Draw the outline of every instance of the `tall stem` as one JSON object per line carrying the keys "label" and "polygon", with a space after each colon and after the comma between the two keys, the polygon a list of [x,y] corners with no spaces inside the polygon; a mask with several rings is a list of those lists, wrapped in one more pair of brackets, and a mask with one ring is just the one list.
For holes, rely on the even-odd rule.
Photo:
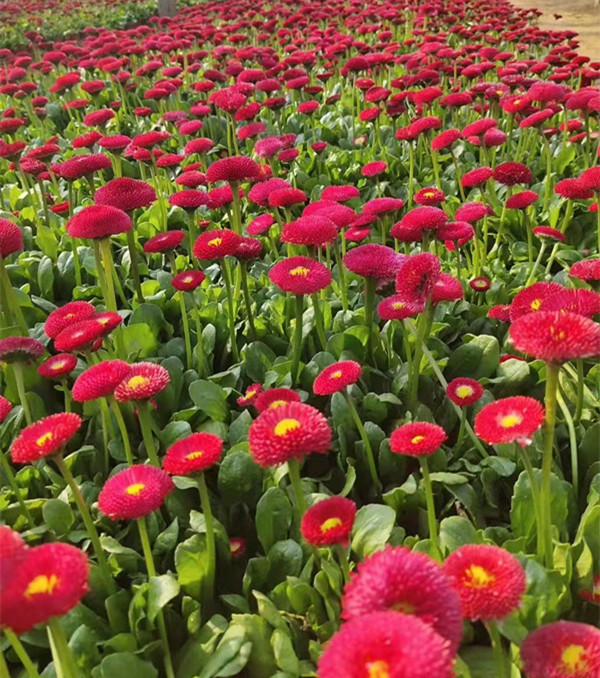
{"label": "tall stem", "polygon": [[239,362],[239,353],[237,345],[237,340],[235,328],[235,310],[228,264],[224,259],[220,259],[221,271],[226,290],[228,313],[228,322],[232,355],[235,362]]}
{"label": "tall stem", "polygon": [[427,512],[427,517],[429,536],[433,548],[434,558],[440,563],[442,559],[438,541],[436,516],[432,485],[427,458],[420,455],[419,460],[422,474],[425,493]]}
{"label": "tall stem", "polygon": [[525,284],[525,287],[529,286],[533,281],[536,272],[542,260],[546,247],[546,242],[542,241],[538,255],[530,270],[528,278]]}
{"label": "tall stem", "polygon": [[19,638],[14,632],[7,628],[3,628],[3,632],[23,666],[27,674],[28,678],[40,678],[36,667],[26,650],[22,644]]}
{"label": "tall stem", "polygon": [[[149,578],[156,577],[156,571],[145,519],[145,517],[140,517],[137,521],[140,538],[146,566]],[[167,678],[174,678],[175,674],[173,668],[171,655],[163,612],[161,608],[158,612],[156,617],[163,648],[163,655],[165,671]]]}
{"label": "tall stem", "polygon": [[138,301],[141,305],[145,301],[141,286],[141,281],[139,272],[138,255],[133,229],[130,229],[127,233],[127,243],[130,256],[131,270],[133,276],[136,293],[137,293]]}
{"label": "tall stem", "polygon": [[113,593],[116,591],[116,586],[113,578],[95,525],[91,517],[89,508],[84,499],[72,473],[61,455],[53,457],[56,465],[69,487],[77,505],[96,556],[100,570],[109,590]]}
{"label": "tall stem", "polygon": [[366,277],[364,284],[364,293],[365,297],[364,312],[364,322],[368,332],[367,336],[366,353],[367,359],[369,363],[374,364],[374,354],[373,339],[375,299],[376,279],[368,277]]}
{"label": "tall stem", "polygon": [[31,425],[33,420],[27,399],[27,397],[24,380],[23,367],[20,362],[13,362],[12,366],[20,402],[27,425]]}
{"label": "tall stem", "polygon": [[7,479],[9,486],[15,495],[21,509],[21,511],[32,529],[34,526],[34,520],[22,496],[12,468],[4,453],[0,451],[0,465]]}
{"label": "tall stem", "polygon": [[454,450],[455,455],[457,455],[460,449],[464,435],[465,428],[466,422],[466,416],[467,410],[465,406],[462,406],[461,409],[460,423],[459,430],[457,438],[455,445]]}
{"label": "tall stem", "polygon": [[312,305],[313,306],[315,323],[317,334],[322,350],[326,350],[326,339],[323,315],[321,310],[319,298],[317,293],[311,295]]}
{"label": "tall stem", "polygon": [[209,606],[214,599],[215,574],[216,562],[214,520],[204,473],[200,473],[197,480],[201,503],[202,511],[205,517],[206,529],[206,547],[208,564],[205,585],[205,599]]}
{"label": "tall stem", "polygon": [[241,277],[241,287],[243,295],[247,318],[249,326],[251,339],[252,341],[256,341],[257,337],[257,333],[252,312],[252,304],[248,286],[248,282],[247,261],[240,261]]}
{"label": "tall stem", "polygon": [[487,621],[485,625],[491,641],[496,669],[495,678],[508,678],[506,657],[503,649],[500,635],[496,621]]}
{"label": "tall stem", "polygon": [[423,347],[426,343],[428,329],[433,311],[432,301],[428,299],[425,309],[419,316],[417,330],[417,335],[412,364],[412,372],[409,384],[408,405],[410,410],[414,415],[418,402],[418,390],[421,358],[423,353]]}
{"label": "tall stem", "polygon": [[131,467],[134,463],[129,436],[126,424],[119,406],[113,396],[109,396],[108,399],[109,404],[117,423],[121,436],[127,461]]}
{"label": "tall stem", "polygon": [[381,483],[379,479],[372,447],[369,440],[364,427],[352,398],[346,389],[344,395],[350,411],[362,441],[368,466],[372,481],[377,492],[379,493],[381,489]]}
{"label": "tall stem", "polygon": [[339,246],[336,240],[332,244],[332,245],[338,273],[339,277],[339,288],[343,312],[348,310],[348,298],[346,272],[340,254]]}
{"label": "tall stem", "polygon": [[294,493],[297,508],[299,515],[300,520],[306,511],[306,503],[301,483],[300,464],[297,459],[288,459],[288,473]]}
{"label": "tall stem", "polygon": [[536,524],[537,555],[540,560],[543,560],[544,550],[544,536],[543,538],[544,521],[542,513],[542,507],[540,501],[540,491],[538,485],[538,480],[532,465],[526,451],[521,445],[515,444],[518,453],[521,458],[530,483]]}
{"label": "tall stem", "polygon": [[3,287],[5,297],[8,304],[6,311],[7,314],[11,314],[23,334],[28,334],[28,326],[14,293],[8,272],[6,269],[2,256],[0,256],[0,286]]}
{"label": "tall stem", "polygon": [[576,409],[573,418],[576,423],[581,418],[584,400],[584,363],[582,358],[576,359],[577,377],[577,392]]}
{"label": "tall stem", "polygon": [[51,638],[52,644],[56,653],[55,662],[61,670],[56,673],[64,678],[80,678],[80,673],[79,668],[74,658],[65,633],[58,618],[52,618],[48,624],[48,633]]}
{"label": "tall stem", "polygon": [[552,568],[553,560],[551,502],[551,475],[553,458],[554,435],[556,423],[557,391],[560,366],[547,363],[546,370],[545,409],[546,413],[545,424],[545,440],[542,464],[541,499],[541,510],[544,520],[544,554],[547,567]]}
{"label": "tall stem", "polygon": [[180,290],[178,294],[179,298],[181,315],[186,357],[186,369],[192,369],[192,351],[190,334],[189,323],[185,301],[184,292]]}
{"label": "tall stem", "polygon": [[152,431],[152,422],[149,402],[143,401],[138,401],[137,406],[139,421],[145,448],[150,462],[153,466],[160,467],[160,463]]}
{"label": "tall stem", "polygon": [[302,339],[303,299],[303,295],[295,295],[296,314],[295,325],[293,340],[293,352],[291,372],[292,385],[295,385],[297,380],[300,361],[300,357],[302,346]]}
{"label": "tall stem", "polygon": [[198,374],[201,378],[205,373],[206,362],[205,360],[202,329],[198,307],[193,292],[191,294],[192,303],[194,308],[194,318],[196,330],[196,335],[197,339],[196,348],[197,370]]}

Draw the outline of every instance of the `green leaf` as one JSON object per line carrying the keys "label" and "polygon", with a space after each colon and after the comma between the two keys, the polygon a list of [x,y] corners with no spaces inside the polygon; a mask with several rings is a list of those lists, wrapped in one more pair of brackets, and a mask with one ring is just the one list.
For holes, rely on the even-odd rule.
{"label": "green leaf", "polygon": [[287,626],[282,616],[274,603],[269,597],[258,591],[254,590],[251,594],[256,598],[259,616],[266,620],[270,625],[277,629],[287,630]]}
{"label": "green leaf", "polygon": [[301,572],[303,560],[303,555],[301,546],[294,540],[290,539],[279,541],[269,550],[267,557],[270,566],[268,579],[270,584],[273,585],[285,580],[287,576],[298,576]]}
{"label": "green leaf", "polygon": [[268,553],[272,546],[278,541],[283,540],[287,537],[292,521],[292,506],[285,492],[278,488],[269,488],[261,498],[258,503],[256,510],[256,528],[258,538],[265,552]]}
{"label": "green leaf", "polygon": [[260,498],[262,490],[263,471],[253,460],[251,455],[241,450],[231,452],[225,457],[219,468],[218,481],[219,491],[223,500],[227,503],[233,503],[240,500],[253,507]]}
{"label": "green leaf", "polygon": [[477,543],[477,534],[474,526],[468,519],[458,516],[451,516],[441,521],[439,535],[441,545],[451,552],[463,545]]}
{"label": "green leaf", "polygon": [[159,533],[154,543],[153,552],[158,555],[171,552],[175,547],[178,541],[179,529],[178,518],[176,517],[166,529]]}
{"label": "green leaf", "polygon": [[158,349],[158,341],[156,335],[152,334],[149,326],[144,323],[137,323],[139,324],[125,326],[120,328],[127,357],[131,361],[141,358],[155,356]]}
{"label": "green leaf", "polygon": [[500,352],[498,340],[494,337],[489,335],[478,335],[470,342],[461,346],[452,353],[445,370],[446,379],[450,380],[460,376],[478,379],[491,376],[495,373],[499,363],[499,356]]}
{"label": "green leaf", "polygon": [[266,345],[260,341],[256,341],[249,344],[245,350],[244,357],[244,368],[248,376],[253,382],[264,383],[266,373],[272,366],[276,358],[276,354]]}
{"label": "green leaf", "polygon": [[277,665],[279,668],[292,676],[299,676],[300,672],[300,666],[299,661],[294,649],[291,639],[286,630],[277,628],[273,633],[271,637],[271,644]]}
{"label": "green leaf", "polygon": [[148,617],[150,621],[154,621],[159,611],[163,609],[168,602],[173,599],[179,594],[180,588],[178,581],[172,574],[165,574],[159,576],[151,577],[149,581],[148,608]]}
{"label": "green leaf", "polygon": [[157,670],[150,661],[146,661],[129,652],[120,652],[106,656],[102,661],[100,665],[100,675],[104,678],[115,678],[115,676],[127,676],[127,678],[155,678],[159,675]]}
{"label": "green leaf", "polygon": [[223,388],[212,382],[205,380],[198,380],[193,382],[189,387],[189,393],[192,400],[198,409],[204,412],[207,416],[215,421],[224,422],[227,418],[229,412],[229,408],[227,404],[227,393]]}
{"label": "green leaf", "polygon": [[377,504],[368,504],[358,510],[353,528],[351,545],[352,549],[361,559],[383,548],[390,537],[396,518],[396,512],[391,507]]}
{"label": "green leaf", "polygon": [[185,592],[195,599],[200,599],[202,584],[207,575],[209,566],[204,537],[197,533],[180,544],[175,551],[175,565],[178,577],[179,584]]}
{"label": "green leaf", "polygon": [[[535,515],[530,482],[526,473],[522,471],[514,487],[510,514],[514,537],[524,537],[529,538],[535,531]],[[551,512],[552,524],[558,527],[559,531],[565,528],[569,512],[569,499],[570,485],[565,481],[560,480],[556,475],[551,474]],[[534,469],[534,473],[539,483],[541,476],[540,469]]]}
{"label": "green leaf", "polygon": [[49,528],[59,536],[68,534],[69,531],[74,523],[75,518],[72,510],[68,504],[59,499],[48,499],[43,506],[42,513],[44,521]]}

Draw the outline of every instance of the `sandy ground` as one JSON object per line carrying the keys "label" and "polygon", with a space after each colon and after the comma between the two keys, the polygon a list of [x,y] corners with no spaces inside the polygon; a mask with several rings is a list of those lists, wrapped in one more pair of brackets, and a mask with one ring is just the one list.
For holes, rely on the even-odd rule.
{"label": "sandy ground", "polygon": [[[573,30],[579,33],[580,46],[578,50],[580,54],[588,56],[595,61],[600,61],[600,6],[594,7],[594,0],[511,0],[513,5],[520,8],[536,8],[543,12],[538,24],[542,29]],[[563,15],[559,20],[555,19],[554,14]]]}

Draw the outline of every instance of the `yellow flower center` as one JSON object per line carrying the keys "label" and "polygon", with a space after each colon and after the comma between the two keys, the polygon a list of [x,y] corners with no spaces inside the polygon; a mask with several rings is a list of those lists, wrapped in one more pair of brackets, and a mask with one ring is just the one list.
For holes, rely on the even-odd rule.
{"label": "yellow flower center", "polygon": [[109,320],[110,319],[105,317],[103,318],[98,318],[97,321],[100,325],[104,325],[108,324]]}
{"label": "yellow flower center", "polygon": [[342,372],[341,370],[337,370],[330,375],[330,377],[336,379],[340,379],[342,376]]}
{"label": "yellow flower center", "polygon": [[367,663],[368,678],[390,678],[389,666],[386,661],[378,660],[378,661]]}
{"label": "yellow flower center", "polygon": [[295,419],[291,418],[286,418],[278,422],[274,429],[274,434],[281,437],[292,431],[299,429],[301,425],[299,421]]}
{"label": "yellow flower center", "polygon": [[540,298],[536,298],[538,299],[533,300],[530,305],[531,309],[535,311],[539,310],[539,309],[541,305],[542,301]]}
{"label": "yellow flower center", "polygon": [[47,432],[42,435],[36,440],[36,444],[38,447],[42,447],[46,442],[50,441],[53,437],[53,433],[51,432]]}
{"label": "yellow flower center", "polygon": [[135,375],[128,380],[127,384],[129,388],[136,389],[144,386],[148,384],[150,380],[148,378],[141,375]]}
{"label": "yellow flower center", "polygon": [[310,272],[308,268],[300,266],[299,266],[290,270],[290,275],[295,276],[300,276],[304,277],[308,276]]}
{"label": "yellow flower center", "polygon": [[471,386],[465,385],[460,385],[456,390],[456,395],[460,398],[465,398],[471,396],[473,393],[473,389]]}
{"label": "yellow flower center", "polygon": [[74,314],[73,313],[69,313],[65,315],[65,319],[70,319],[74,317]]}
{"label": "yellow flower center", "polygon": [[52,370],[59,370],[65,367],[66,365],[66,361],[61,361],[54,363],[51,367]]}
{"label": "yellow flower center", "polygon": [[188,284],[193,282],[193,277],[191,276],[186,276],[183,278],[183,282],[187,284]]}
{"label": "yellow flower center", "polygon": [[465,574],[466,578],[465,585],[471,588],[485,588],[496,582],[496,577],[481,566],[477,565],[472,565],[466,570]]}
{"label": "yellow flower center", "polygon": [[435,195],[436,194],[432,191],[426,191],[424,194],[425,197],[430,198],[434,197]]}
{"label": "yellow flower center", "polygon": [[186,455],[186,460],[192,460],[197,459],[202,457],[204,453],[203,451],[195,451]]}
{"label": "yellow flower center", "polygon": [[519,98],[518,98],[514,100],[514,104],[517,105],[519,105],[521,103],[521,99]]}
{"label": "yellow flower center", "polygon": [[404,302],[398,301],[396,301],[392,303],[392,308],[395,309],[399,309],[404,308],[405,305]]}
{"label": "yellow flower center", "polygon": [[275,409],[286,404],[288,402],[284,400],[276,400],[269,404],[269,409]]}
{"label": "yellow flower center", "polygon": [[222,243],[223,239],[221,237],[217,237],[212,239],[207,243],[212,247],[216,247],[220,245]]}
{"label": "yellow flower center", "polygon": [[230,543],[230,551],[233,553],[237,552],[239,550],[240,546],[241,545],[237,542]]}
{"label": "yellow flower center", "polygon": [[562,341],[566,338],[566,334],[564,330],[557,330],[557,328],[553,326],[550,326],[550,334],[552,338],[556,341]]}
{"label": "yellow flower center", "polygon": [[500,419],[500,425],[504,428],[512,428],[520,424],[521,424],[523,417],[518,414],[514,413],[512,414],[506,415]]}
{"label": "yellow flower center", "polygon": [[418,444],[424,440],[425,440],[425,436],[419,435],[417,435],[411,439],[411,443],[416,445],[417,444]]}
{"label": "yellow flower center", "polygon": [[561,660],[564,670],[568,671],[568,675],[579,675],[588,669],[588,665],[586,659],[586,649],[581,645],[570,644],[564,649],[561,655]]}
{"label": "yellow flower center", "polygon": [[416,609],[414,605],[406,601],[399,601],[390,607],[394,611],[400,612],[406,614],[414,614]]}
{"label": "yellow flower center", "polygon": [[146,487],[144,483],[134,483],[127,487],[125,491],[127,495],[138,496],[145,488]]}
{"label": "yellow flower center", "polygon": [[320,529],[323,534],[330,530],[334,528],[342,525],[341,519],[336,517],[332,517],[323,522]]}
{"label": "yellow flower center", "polygon": [[40,594],[52,594],[59,582],[59,580],[57,576],[53,574],[49,575],[39,575],[32,580],[28,585],[25,591],[25,597],[30,598],[35,595]]}

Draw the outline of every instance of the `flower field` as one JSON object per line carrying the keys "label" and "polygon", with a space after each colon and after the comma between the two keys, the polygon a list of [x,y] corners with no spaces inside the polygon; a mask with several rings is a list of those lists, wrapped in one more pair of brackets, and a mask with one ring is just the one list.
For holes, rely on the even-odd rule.
{"label": "flower field", "polygon": [[114,2],[91,5],[56,0],[0,5],[0,678],[272,678],[598,678],[600,674],[600,186],[600,65],[578,54],[575,33],[537,29],[534,11],[515,10],[506,0],[263,2],[231,0],[182,7],[174,18],[151,17],[149,3]]}

